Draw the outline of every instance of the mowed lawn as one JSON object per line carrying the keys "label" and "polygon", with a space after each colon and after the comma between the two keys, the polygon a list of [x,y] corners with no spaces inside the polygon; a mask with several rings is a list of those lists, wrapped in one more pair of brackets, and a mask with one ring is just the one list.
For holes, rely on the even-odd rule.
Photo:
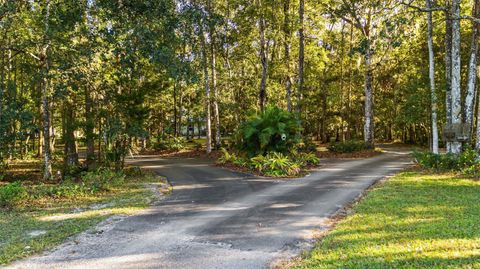
{"label": "mowed lawn", "polygon": [[456,177],[449,175],[427,175],[415,172],[401,173],[373,190],[353,209],[353,213],[344,220],[319,243],[311,253],[307,254],[293,268],[444,268],[480,268],[480,181]]}

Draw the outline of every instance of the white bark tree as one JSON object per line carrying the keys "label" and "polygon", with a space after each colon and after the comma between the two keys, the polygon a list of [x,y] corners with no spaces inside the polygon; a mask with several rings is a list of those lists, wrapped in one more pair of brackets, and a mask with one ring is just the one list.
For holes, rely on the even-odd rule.
{"label": "white bark tree", "polygon": [[[216,49],[215,44],[216,40],[215,29],[215,25],[210,22],[210,39],[211,45],[210,43],[211,55],[211,70],[212,78],[211,76],[212,83],[213,99],[213,103],[215,130],[215,146],[218,150],[221,146],[221,141],[220,120],[218,100],[217,74],[216,59]],[[214,9],[211,1],[212,0],[208,1],[209,11],[212,16]]]}
{"label": "white bark tree", "polygon": [[212,141],[211,118],[211,110],[210,105],[211,107],[210,93],[208,63],[208,58],[206,44],[204,26],[205,18],[203,14],[203,18],[200,24],[200,39],[202,55],[202,61],[204,77],[204,87],[206,96],[205,97],[206,122],[206,150],[207,154],[210,154],[212,150]]}
{"label": "white bark tree", "polygon": [[426,0],[426,6],[428,10],[427,17],[428,24],[427,35],[428,40],[429,62],[429,76],[430,80],[431,102],[431,109],[432,131],[432,145],[431,145],[433,153],[437,154],[439,153],[438,144],[438,137],[437,114],[437,100],[435,82],[435,66],[433,44],[433,30],[432,15],[431,6],[432,8],[431,0]]}
{"label": "white bark tree", "polygon": [[[451,25],[452,25],[452,67],[451,94],[452,98],[451,101],[451,105],[452,111],[451,112],[452,124],[462,124],[462,118],[461,89],[461,44],[460,19],[460,4],[461,0],[452,0],[452,17],[453,17]],[[453,142],[451,145],[450,152],[457,154],[461,152],[462,148],[462,144],[459,142]]]}
{"label": "white bark tree", "polygon": [[[451,0],[445,0],[445,61],[445,70],[446,92],[445,100],[446,116],[446,121],[447,125],[452,124],[452,89],[451,85],[452,79],[452,39],[451,10]],[[447,152],[451,152],[451,141],[446,143]]]}
{"label": "white bark tree", "polygon": [[[472,128],[473,126],[473,120],[476,91],[477,69],[478,45],[479,24],[472,21],[472,32],[471,43],[470,58],[468,68],[468,78],[464,109],[465,123]],[[472,12],[472,16],[475,18],[479,18],[479,0],[475,0]]]}

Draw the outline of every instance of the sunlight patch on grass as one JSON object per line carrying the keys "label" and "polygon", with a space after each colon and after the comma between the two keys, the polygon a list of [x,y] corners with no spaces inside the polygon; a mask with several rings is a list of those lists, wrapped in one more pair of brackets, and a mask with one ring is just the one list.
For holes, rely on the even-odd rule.
{"label": "sunlight patch on grass", "polygon": [[67,238],[93,227],[102,221],[113,215],[133,215],[148,207],[155,198],[151,190],[145,187],[146,182],[155,184],[160,181],[164,184],[164,178],[147,176],[138,178],[114,188],[109,191],[70,199],[51,199],[45,198],[23,207],[0,211],[0,265],[5,265],[14,260],[47,250],[63,242]]}
{"label": "sunlight patch on grass", "polygon": [[374,189],[353,209],[353,213],[344,220],[318,243],[315,249],[294,265],[294,268],[480,268],[480,182],[448,175],[429,175],[413,172],[409,172],[398,175],[382,185]]}

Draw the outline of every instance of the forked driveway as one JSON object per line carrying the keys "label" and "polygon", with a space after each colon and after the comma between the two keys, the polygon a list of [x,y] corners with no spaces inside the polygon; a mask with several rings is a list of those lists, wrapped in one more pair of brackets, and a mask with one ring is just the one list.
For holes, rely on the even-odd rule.
{"label": "forked driveway", "polygon": [[411,162],[406,151],[390,151],[382,155],[367,159],[331,161],[305,178],[293,180],[278,180],[255,178],[212,166],[208,161],[189,159],[163,159],[155,157],[144,157],[131,160],[132,164],[150,168],[169,179],[175,188],[172,195],[143,214],[124,219],[100,235],[80,236],[78,240],[66,243],[52,252],[15,263],[12,268],[110,268],[114,269],[129,268],[266,268],[272,260],[298,253],[299,249],[313,238],[315,232],[325,227],[326,221],[340,208],[352,201],[377,180],[396,173]]}

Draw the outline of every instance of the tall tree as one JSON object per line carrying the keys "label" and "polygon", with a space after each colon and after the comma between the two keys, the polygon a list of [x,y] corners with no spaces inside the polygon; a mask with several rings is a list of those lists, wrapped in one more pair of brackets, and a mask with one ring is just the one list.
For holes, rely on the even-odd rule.
{"label": "tall tree", "polygon": [[290,35],[291,37],[290,28],[290,0],[284,0],[283,10],[284,12],[284,22],[283,26],[284,38],[284,54],[286,70],[285,75],[285,83],[287,103],[287,108],[289,112],[292,112],[292,79],[290,73]]}
{"label": "tall tree", "polygon": [[[216,21],[213,20],[216,18],[210,18],[209,22],[210,50],[210,54],[211,76],[213,96],[213,100],[212,100],[214,116],[215,128],[215,146],[218,150],[221,146],[221,133],[219,105],[218,104],[219,100],[217,82],[217,77],[216,54],[216,38],[215,27]],[[214,17],[215,10],[211,0],[208,0],[208,6],[210,17]]]}
{"label": "tall tree", "polygon": [[266,21],[264,12],[262,6],[263,8],[262,0],[257,0],[257,8],[259,13],[258,16],[258,28],[260,40],[259,46],[261,47],[259,51],[262,69],[260,86],[259,95],[259,107],[261,112],[265,111],[267,95],[266,89],[267,85],[268,60],[268,45],[266,39]]}
{"label": "tall tree", "polygon": [[301,114],[302,110],[302,104],[301,106],[302,98],[302,94],[304,86],[304,73],[305,51],[305,32],[304,34],[305,29],[304,22],[305,4],[305,0],[300,0],[299,5],[299,28],[298,32],[299,38],[299,49],[298,70],[298,74],[297,97],[297,113]]}
{"label": "tall tree", "polygon": [[[461,0],[453,0],[452,3],[452,59],[452,78],[451,85],[452,89],[451,92],[452,98],[451,102],[452,110],[451,112],[452,124],[462,124],[462,115],[461,92],[461,42],[460,15],[461,17],[460,6]],[[460,153],[463,145],[459,142],[453,142],[451,146],[450,152],[455,153]]]}
{"label": "tall tree", "polygon": [[212,142],[211,121],[211,109],[210,84],[209,74],[208,67],[208,61],[207,46],[205,38],[205,32],[204,28],[206,19],[203,13],[202,14],[200,25],[200,37],[202,57],[202,63],[204,80],[205,98],[206,123],[206,151],[209,155],[212,150]]}
{"label": "tall tree", "polygon": [[432,10],[431,12],[432,5],[431,0],[426,0],[426,6],[429,11],[427,13],[427,21],[428,25],[427,34],[429,57],[429,75],[430,81],[431,103],[431,110],[432,132],[432,139],[431,148],[433,153],[437,154],[439,153],[438,144],[438,137],[437,114],[437,101],[435,79],[435,63],[433,43],[433,29]]}
{"label": "tall tree", "polygon": [[43,142],[44,172],[43,176],[44,180],[49,180],[52,176],[51,153],[51,139],[50,135],[51,125],[49,97],[49,91],[50,83],[49,75],[50,77],[49,60],[49,56],[50,42],[49,38],[50,28],[49,29],[50,21],[50,0],[45,0],[43,4],[43,10],[44,30],[43,43],[41,48],[40,57],[42,69],[42,104],[43,126],[43,136],[44,140]]}
{"label": "tall tree", "polygon": [[[452,5],[451,0],[445,0],[445,61],[445,76],[446,98],[445,96],[446,123],[451,126],[452,123],[452,18],[451,11]],[[447,152],[450,152],[452,144],[451,142],[446,142]]]}
{"label": "tall tree", "polygon": [[[471,128],[473,128],[474,108],[474,103],[476,92],[477,70],[478,44],[478,38],[480,26],[478,23],[472,22],[472,32],[471,41],[470,58],[468,66],[468,77],[466,93],[464,109],[465,124]],[[472,18],[479,18],[480,13],[479,0],[474,0],[472,12]]]}

